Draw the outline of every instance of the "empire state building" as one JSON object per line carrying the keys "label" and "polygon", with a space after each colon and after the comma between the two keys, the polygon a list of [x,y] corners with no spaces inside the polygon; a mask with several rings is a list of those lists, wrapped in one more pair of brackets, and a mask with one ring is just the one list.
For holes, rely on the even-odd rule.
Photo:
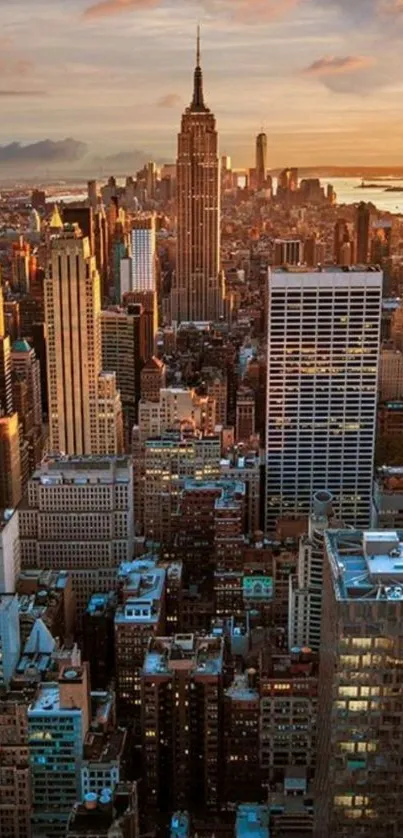
{"label": "empire state building", "polygon": [[177,179],[177,253],[176,272],[173,282],[171,297],[171,315],[173,321],[215,321],[223,314],[223,281],[220,272],[220,181],[217,130],[215,116],[204,103],[202,70],[200,63],[200,36],[198,31],[197,44],[197,59],[194,74],[194,89],[191,103],[182,116],[181,130],[178,136]]}

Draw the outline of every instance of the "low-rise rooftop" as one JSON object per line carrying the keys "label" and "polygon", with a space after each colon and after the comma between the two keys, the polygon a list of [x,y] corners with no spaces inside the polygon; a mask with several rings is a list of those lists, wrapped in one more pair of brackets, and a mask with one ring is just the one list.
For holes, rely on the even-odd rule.
{"label": "low-rise rooftop", "polygon": [[237,809],[236,818],[235,834],[236,838],[269,838],[269,816],[268,807],[264,805],[260,805],[253,803],[239,805]]}
{"label": "low-rise rooftop", "polygon": [[40,465],[34,472],[30,480],[39,483],[43,486],[64,485],[85,485],[89,484],[108,485],[118,483],[128,483],[131,465],[129,456],[118,456],[96,455],[85,456],[54,454],[47,454]]}
{"label": "low-rise rooftop", "polygon": [[121,727],[115,730],[107,733],[89,731],[85,738],[83,759],[87,762],[102,764],[120,760],[124,750],[127,735],[127,731]]}
{"label": "low-rise rooftop", "polygon": [[151,639],[144,663],[143,671],[144,675],[159,675],[168,674],[177,669],[186,670],[193,675],[221,675],[223,664],[223,639],[216,637],[199,637],[192,634],[178,634],[171,637],[161,637]]}
{"label": "low-rise rooftop", "polygon": [[[136,623],[157,623],[159,619],[164,593],[166,573],[164,569],[152,565],[149,569],[147,565],[141,570],[128,568],[124,577],[121,592],[124,603],[117,608],[115,616],[115,625],[131,622]],[[134,561],[133,566],[138,564]]]}

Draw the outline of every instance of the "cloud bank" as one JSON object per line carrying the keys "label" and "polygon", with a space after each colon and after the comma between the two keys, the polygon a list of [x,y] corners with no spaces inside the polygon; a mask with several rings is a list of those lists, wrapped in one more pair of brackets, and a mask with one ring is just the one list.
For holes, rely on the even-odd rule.
{"label": "cloud bank", "polygon": [[[68,163],[74,162],[81,159],[87,153],[87,148],[86,144],[71,138],[66,138],[65,140],[59,141],[52,141],[48,139],[42,140],[32,144],[22,145],[18,142],[14,142],[4,146],[0,146],[0,163]],[[12,94],[15,95],[25,95],[23,94]]]}
{"label": "cloud bank", "polygon": [[151,8],[160,5],[160,0],[101,0],[89,6],[83,13],[83,17],[90,20],[105,17],[112,16],[123,12]]}

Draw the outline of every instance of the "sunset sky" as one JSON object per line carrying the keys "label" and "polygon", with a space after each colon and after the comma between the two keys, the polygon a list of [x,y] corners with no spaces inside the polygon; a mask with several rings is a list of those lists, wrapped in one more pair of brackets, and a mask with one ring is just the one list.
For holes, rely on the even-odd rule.
{"label": "sunset sky", "polygon": [[47,138],[57,141],[69,136],[87,143],[92,153],[102,155],[139,148],[155,159],[173,159],[181,112],[190,99],[194,61],[196,24],[202,25],[202,58],[206,99],[217,118],[222,153],[230,154],[235,165],[252,165],[254,136],[263,126],[268,135],[269,165],[354,164],[403,164],[403,0],[103,0],[0,0],[0,146],[12,142],[30,143]]}

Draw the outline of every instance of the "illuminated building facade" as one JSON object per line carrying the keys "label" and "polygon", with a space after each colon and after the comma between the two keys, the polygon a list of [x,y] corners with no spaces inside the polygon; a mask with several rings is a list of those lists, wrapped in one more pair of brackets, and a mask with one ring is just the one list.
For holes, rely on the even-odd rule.
{"label": "illuminated building facade", "polygon": [[89,238],[81,238],[74,227],[52,239],[50,264],[45,282],[45,312],[47,327],[47,369],[49,396],[50,449],[54,452],[62,452],[66,454],[115,454],[121,452],[123,436],[120,397],[116,389],[114,377],[109,376],[107,381],[102,374],[100,278],[96,268],[95,257],[91,255]]}
{"label": "illuminated building facade", "polygon": [[81,765],[84,743],[90,720],[90,695],[87,665],[77,666],[66,665],[61,668],[57,682],[46,682],[40,685],[37,693],[28,709],[28,719],[33,800],[32,825],[32,834],[35,838],[64,836],[70,809],[77,799],[81,799]]}
{"label": "illuminated building facade", "polygon": [[132,252],[132,267],[131,290],[135,291],[150,292],[156,291],[156,231],[155,214],[144,214],[134,217],[132,224],[131,238]]}
{"label": "illuminated building facade", "polygon": [[158,637],[150,641],[141,676],[142,696],[142,720],[144,752],[149,805],[163,811],[190,806],[216,809],[219,799],[221,778],[220,739],[224,644],[224,638],[188,634],[169,637]]}
{"label": "illuminated building facade", "polygon": [[177,196],[178,210],[176,271],[171,294],[171,314],[173,322],[217,320],[222,313],[223,293],[219,271],[220,245],[220,172],[218,150],[218,138],[215,117],[204,102],[202,70],[200,64],[200,51],[198,38],[197,63],[194,75],[194,89],[192,101],[182,117],[181,130],[178,137],[177,178]]}
{"label": "illuminated building facade", "polygon": [[380,320],[381,314],[382,273],[374,271],[275,271],[269,281],[268,323],[267,428],[266,529],[273,530],[277,518],[288,514],[309,514],[314,492],[325,487],[333,494],[335,514],[347,523],[368,526],[370,518],[376,415]]}
{"label": "illuminated building facade", "polygon": [[325,557],[323,598],[326,603],[322,624],[322,644],[326,652],[320,659],[318,717],[318,747],[315,837],[322,838],[326,835],[346,838],[400,835],[403,830],[403,809],[401,755],[403,749],[402,704],[403,636],[403,532],[378,531],[332,530],[325,535],[326,553]]}
{"label": "illuminated building facade", "polygon": [[31,838],[31,781],[29,761],[27,709],[25,698],[19,691],[4,693],[0,699],[0,835],[15,838]]}
{"label": "illuminated building facade", "polygon": [[132,467],[128,457],[61,457],[47,458],[29,480],[27,494],[19,509],[19,520],[21,544],[21,563],[23,568],[51,569],[55,567],[63,567],[71,572],[77,604],[77,613],[80,618],[92,593],[108,591],[114,588],[118,565],[132,557],[133,521],[133,492]]}

